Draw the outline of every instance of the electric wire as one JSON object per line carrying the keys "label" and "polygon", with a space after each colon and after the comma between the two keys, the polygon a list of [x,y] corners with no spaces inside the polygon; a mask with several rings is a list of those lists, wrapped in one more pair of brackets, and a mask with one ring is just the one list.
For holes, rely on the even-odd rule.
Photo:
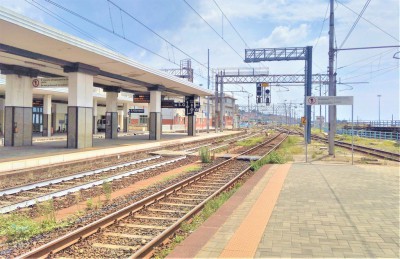
{"label": "electric wire", "polygon": [[216,0],[213,0],[213,1],[218,8],[229,23],[239,37],[247,48],[249,48],[248,44],[247,43],[241,35],[237,30],[235,27],[228,18],[220,7],[218,3],[217,4]]}
{"label": "electric wire", "polygon": [[109,16],[111,24],[112,30],[114,33],[114,26],[112,18],[111,11],[110,2],[108,1],[107,0],[108,4]]}
{"label": "electric wire", "polygon": [[[382,55],[379,55],[379,56],[373,59],[367,63],[362,65],[355,69],[344,73],[345,74],[341,73],[341,75],[353,74],[351,73],[353,73],[366,67],[366,66],[371,64],[377,60],[381,58]],[[338,69],[345,68],[343,67],[339,67]]]}
{"label": "electric wire", "polygon": [[[119,8],[121,12],[123,12],[131,18],[152,32],[156,35],[161,38],[167,43],[171,45],[172,53],[174,57],[174,61],[175,61],[175,57],[173,52],[173,48],[175,48],[187,56],[191,58],[203,67],[207,68],[206,66],[192,57],[188,54],[183,51],[179,48],[177,47],[169,41],[157,33],[149,27],[140,21],[132,15],[123,9],[112,1],[110,0],[106,0],[109,2],[117,8]],[[237,31],[229,20],[218,5],[217,5],[225,17],[234,29],[238,34],[239,36],[245,43],[247,46],[247,44],[241,36],[238,31]],[[201,71],[200,67],[200,73],[198,73],[202,78],[206,78],[202,75]]]}
{"label": "electric wire", "polygon": [[351,34],[358,23],[360,19],[364,13],[368,6],[371,0],[367,0],[367,1],[364,6],[363,8],[356,19],[349,31],[342,43],[340,45],[339,49],[341,49]]}
{"label": "electric wire", "polygon": [[356,64],[364,61],[375,57],[378,56],[383,55],[387,53],[393,51],[390,49],[388,50],[386,50],[375,55],[365,58],[362,59],[351,63],[346,65],[344,65],[338,68],[339,69],[345,68],[354,64]]}
{"label": "electric wire", "polygon": [[[245,60],[244,59],[231,45],[231,44],[228,43],[214,28],[199,14],[186,0],[181,0],[186,3],[186,5],[204,21],[219,37],[235,52],[241,59],[241,60]],[[251,67],[247,62],[246,64],[250,67]]]}
{"label": "electric wire", "polygon": [[125,37],[124,22],[123,21],[122,12],[120,8],[120,16],[121,24],[123,35],[124,39]]}
{"label": "electric wire", "polygon": [[63,18],[49,9],[34,0],[25,0],[25,1],[38,9],[46,13],[62,23],[72,28],[80,33],[105,47],[106,47],[116,52],[120,53],[120,52],[111,46],[104,42],[100,40],[99,40],[94,36],[86,32]]}
{"label": "electric wire", "polygon": [[[114,35],[134,45],[147,51],[152,54],[177,66],[179,66],[179,64],[149,49],[134,41],[127,38],[122,35],[107,28],[98,23],[91,20],[67,8],[61,5],[50,0],[44,0],[47,2],[71,14],[85,21]],[[207,79],[205,77],[196,73],[196,75],[197,75],[205,79]]]}
{"label": "electric wire", "polygon": [[360,77],[366,75],[375,73],[386,70],[391,70],[399,67],[399,64],[396,64],[396,65],[388,67],[382,68],[376,70],[361,74],[345,78],[342,80],[346,80]]}
{"label": "electric wire", "polygon": [[[390,37],[398,42],[400,42],[400,40],[395,37],[389,33],[384,30],[380,27],[363,17],[361,17],[364,21],[368,22],[368,23],[376,28],[387,35],[388,36]],[[359,15],[359,14],[341,2],[337,0],[335,1],[340,4],[347,9],[357,15]]]}
{"label": "electric wire", "polygon": [[[231,22],[222,9],[216,1],[217,0],[213,0],[213,1],[218,8],[221,12],[223,16],[222,19],[224,16],[229,23],[233,29],[239,37],[243,42],[245,45],[245,47],[249,49],[250,48],[246,41],[244,39]],[[261,62],[259,63],[260,67],[267,68],[265,64]],[[223,27],[223,18],[222,20],[222,29]]]}
{"label": "electric wire", "polygon": [[318,44],[321,37],[325,22],[327,20],[327,16],[329,8],[329,3],[328,3],[325,14],[322,24],[321,28],[317,41],[314,46],[315,49]]}
{"label": "electric wire", "polygon": [[154,34],[158,37],[166,42],[186,56],[189,57],[201,66],[207,68],[207,67],[203,65],[203,63],[199,61],[195,58],[190,55],[186,52],[181,49],[155,31],[141,21],[135,17],[130,13],[115,3],[111,0],[106,0],[110,3],[124,13],[129,17],[141,25]]}

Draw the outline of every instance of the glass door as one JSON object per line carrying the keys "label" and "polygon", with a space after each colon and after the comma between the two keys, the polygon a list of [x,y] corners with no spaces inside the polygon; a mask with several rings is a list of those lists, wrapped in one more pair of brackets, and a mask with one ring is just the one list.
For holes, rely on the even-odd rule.
{"label": "glass door", "polygon": [[33,132],[35,133],[42,132],[43,126],[43,107],[41,106],[37,106],[32,108],[33,110],[32,114],[33,116],[33,121],[32,119],[33,127]]}

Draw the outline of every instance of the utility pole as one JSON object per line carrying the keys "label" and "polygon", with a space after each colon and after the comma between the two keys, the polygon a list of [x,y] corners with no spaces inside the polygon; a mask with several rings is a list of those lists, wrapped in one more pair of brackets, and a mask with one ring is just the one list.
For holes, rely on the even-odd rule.
{"label": "utility pole", "polygon": [[379,126],[381,126],[380,123],[381,119],[380,118],[380,101],[381,95],[377,95],[378,97],[378,118]]}
{"label": "utility pole", "polygon": [[[322,105],[319,105],[319,130],[321,134],[322,130],[322,116],[321,118],[322,114]],[[322,84],[321,80],[321,76],[320,75],[319,86],[319,96],[321,96],[321,91],[322,85],[320,84]],[[325,117],[324,120],[326,119]]]}
{"label": "utility pole", "polygon": [[[207,133],[209,133],[209,129],[210,123],[209,124],[210,114],[210,96],[207,96]],[[209,49],[208,50],[208,76],[207,87],[208,85],[207,89],[209,90],[210,88],[210,70]]]}
{"label": "utility pole", "polygon": [[[328,70],[329,78],[329,96],[336,96],[336,85],[334,71],[334,57],[335,53],[334,46],[334,0],[330,0],[330,12],[329,47],[329,66]],[[329,155],[335,155],[334,146],[334,139],[336,131],[336,105],[329,105],[329,133],[328,137],[329,147]]]}
{"label": "utility pole", "polygon": [[218,92],[218,73],[216,73],[215,76],[215,93],[214,108],[215,128],[215,133],[219,132],[218,131],[218,123],[219,119],[218,114],[218,97],[219,99]]}
{"label": "utility pole", "polygon": [[[223,77],[220,77],[221,78],[220,87],[220,125],[219,123],[221,133],[224,129],[224,108],[225,102],[224,98],[223,85]],[[221,76],[222,76],[222,70],[221,72]]]}
{"label": "utility pole", "polygon": [[250,94],[248,94],[248,104],[247,111],[249,114],[250,110]]}

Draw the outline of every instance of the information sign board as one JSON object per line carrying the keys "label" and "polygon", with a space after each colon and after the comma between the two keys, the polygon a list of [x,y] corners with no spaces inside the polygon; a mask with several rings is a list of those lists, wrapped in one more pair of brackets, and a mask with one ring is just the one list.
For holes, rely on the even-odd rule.
{"label": "information sign board", "polygon": [[185,108],[185,102],[175,102],[174,104],[174,108]]}
{"label": "information sign board", "polygon": [[129,109],[129,113],[144,113],[144,109]]}
{"label": "information sign board", "polygon": [[185,115],[188,116],[193,116],[196,108],[195,109],[195,104],[194,97],[192,96],[186,96],[185,99]]}
{"label": "information sign board", "polygon": [[68,78],[66,77],[60,77],[56,78],[36,78],[32,80],[32,86],[36,88],[45,88],[64,87],[68,87]]}
{"label": "information sign board", "polygon": [[150,95],[148,94],[140,94],[136,95],[136,93],[133,97],[133,102],[136,103],[150,103]]}
{"label": "information sign board", "polygon": [[353,105],[353,96],[307,96],[306,99],[306,105]]}
{"label": "information sign board", "polygon": [[162,100],[161,103],[161,108],[172,108],[176,107],[173,105],[175,104],[174,100]]}

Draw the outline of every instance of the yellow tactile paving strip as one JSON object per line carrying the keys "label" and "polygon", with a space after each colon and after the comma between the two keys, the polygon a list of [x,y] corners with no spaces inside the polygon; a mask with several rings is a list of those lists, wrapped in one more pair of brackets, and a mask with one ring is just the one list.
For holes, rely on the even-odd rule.
{"label": "yellow tactile paving strip", "polygon": [[257,200],[254,204],[238,229],[234,233],[225,247],[222,251],[219,257],[226,258],[239,257],[244,258],[254,257],[259,243],[262,237],[265,228],[271,215],[283,185],[288,172],[292,164],[286,164],[279,167],[279,170],[276,170],[270,179],[268,183]]}

